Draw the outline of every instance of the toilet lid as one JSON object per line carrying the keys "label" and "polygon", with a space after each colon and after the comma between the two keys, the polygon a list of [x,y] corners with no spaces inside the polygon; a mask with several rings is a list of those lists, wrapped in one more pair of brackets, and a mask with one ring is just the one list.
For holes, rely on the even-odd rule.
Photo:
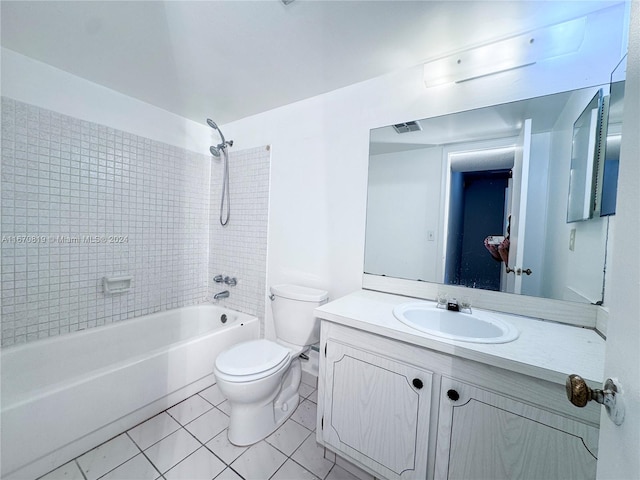
{"label": "toilet lid", "polygon": [[238,375],[236,376],[256,374],[270,370],[279,365],[290,357],[290,350],[274,342],[264,339],[259,339],[238,344],[219,354],[215,361],[215,365],[219,371],[229,375]]}

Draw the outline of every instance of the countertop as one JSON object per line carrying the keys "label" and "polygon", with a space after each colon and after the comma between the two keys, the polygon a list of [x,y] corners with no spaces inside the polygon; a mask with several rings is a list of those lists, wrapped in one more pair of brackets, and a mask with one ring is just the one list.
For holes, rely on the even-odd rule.
{"label": "countertop", "polygon": [[396,319],[392,312],[394,306],[402,303],[420,301],[414,298],[365,290],[360,290],[328,303],[315,310],[317,316],[322,319],[443,353],[490,365],[563,385],[568,374],[575,373],[596,386],[603,384],[604,368],[605,340],[593,330],[545,321],[527,317],[482,310],[515,326],[520,332],[519,338],[511,342],[500,344],[485,344],[455,341],[436,337],[415,330]]}

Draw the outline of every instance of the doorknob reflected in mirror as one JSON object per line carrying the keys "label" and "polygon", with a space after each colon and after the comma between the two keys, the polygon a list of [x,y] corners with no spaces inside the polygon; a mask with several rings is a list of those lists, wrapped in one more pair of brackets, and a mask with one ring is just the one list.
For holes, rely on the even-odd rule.
{"label": "doorknob reflected in mirror", "polygon": [[515,268],[511,268],[507,265],[505,268],[507,274],[512,273],[514,273],[519,276],[522,275],[527,274],[525,275],[530,275],[534,272],[532,272],[531,268],[523,269],[519,267]]}
{"label": "doorknob reflected in mirror", "polygon": [[592,389],[588,386],[583,378],[576,374],[572,374],[568,376],[565,384],[567,397],[571,403],[579,407],[585,407],[589,401],[593,400],[597,403],[604,405],[610,419],[617,425],[621,425],[624,419],[624,404],[622,398],[622,390],[615,380],[608,378],[605,383],[603,390],[597,389]]}

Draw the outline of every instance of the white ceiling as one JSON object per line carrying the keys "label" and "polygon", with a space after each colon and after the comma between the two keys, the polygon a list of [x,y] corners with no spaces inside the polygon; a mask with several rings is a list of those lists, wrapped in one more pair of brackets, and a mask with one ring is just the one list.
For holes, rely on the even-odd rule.
{"label": "white ceiling", "polygon": [[[564,92],[555,94],[539,97],[436,117],[417,120],[422,130],[408,133],[398,134],[391,125],[371,130],[370,147],[370,154],[384,154],[435,146],[449,145],[461,142],[465,143],[512,137],[517,137],[526,119],[532,119],[532,134],[552,131],[558,118],[572,96],[572,92]],[[591,92],[596,93],[596,88],[590,88]]]}
{"label": "white ceiling", "polygon": [[2,46],[197,122],[209,117],[222,124],[417,64],[464,48],[576,17],[610,6],[618,1],[504,1],[298,0],[285,7],[280,0],[172,1],[3,1],[1,5],[1,34]]}

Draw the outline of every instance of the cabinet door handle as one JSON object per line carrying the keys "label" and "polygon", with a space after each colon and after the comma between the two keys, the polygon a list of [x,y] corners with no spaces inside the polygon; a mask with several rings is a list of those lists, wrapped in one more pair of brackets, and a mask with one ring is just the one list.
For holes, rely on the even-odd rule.
{"label": "cabinet door handle", "polygon": [[414,378],[412,382],[413,386],[418,390],[423,388],[423,381],[418,378]]}
{"label": "cabinet door handle", "polygon": [[450,400],[454,401],[458,401],[460,397],[459,393],[454,389],[449,389],[447,392],[447,396]]}

